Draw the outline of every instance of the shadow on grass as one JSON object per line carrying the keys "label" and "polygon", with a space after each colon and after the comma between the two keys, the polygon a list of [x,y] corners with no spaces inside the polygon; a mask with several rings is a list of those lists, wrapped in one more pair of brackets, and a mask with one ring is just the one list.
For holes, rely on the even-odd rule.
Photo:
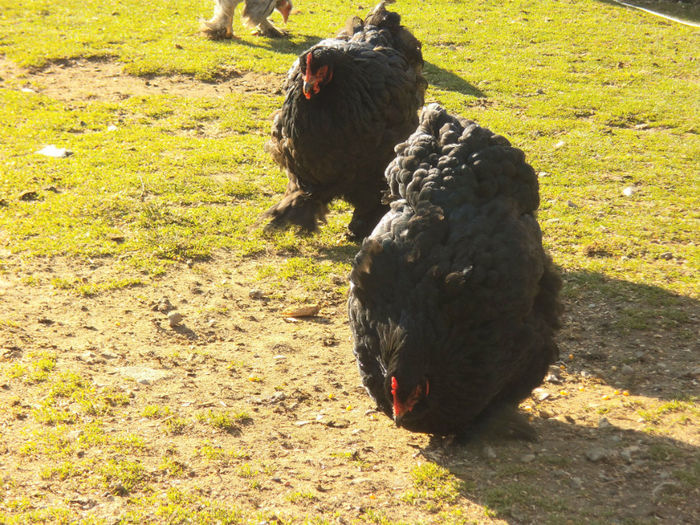
{"label": "shadow on grass", "polygon": [[432,438],[429,446],[421,451],[422,455],[445,468],[461,481],[459,495],[465,499],[486,507],[487,514],[513,524],[528,523],[644,523],[651,522],[696,523],[700,506],[694,493],[700,476],[699,448],[678,440],[617,427],[595,428],[548,419],[533,422],[540,437],[535,443],[507,441],[485,443],[477,440],[461,445],[443,446],[440,439]]}
{"label": "shadow on grass", "polygon": [[627,389],[631,393],[666,399],[685,399],[698,393],[697,377],[700,372],[700,348],[697,341],[697,335],[700,329],[700,302],[690,297],[682,296],[658,287],[609,278],[599,273],[581,271],[563,273],[565,283],[563,293],[566,310],[561,331],[558,337],[561,357],[570,373],[590,374],[619,389]]}
{"label": "shadow on grass", "polygon": [[296,57],[310,47],[319,42],[322,38],[316,35],[308,35],[296,34],[289,38],[281,38],[277,39],[273,38],[259,37],[254,40],[243,40],[238,38],[217,40],[212,42],[217,45],[224,46],[241,45],[253,48],[264,49],[283,54],[287,54]]}
{"label": "shadow on grass", "polygon": [[[315,35],[295,35],[292,39],[269,39],[262,38],[258,41],[238,40],[221,40],[215,42],[221,45],[227,45],[238,44],[250,47],[271,50],[282,54],[286,54],[296,57],[323,39]],[[472,96],[482,98],[486,96],[483,92],[457,75],[436,65],[426,61],[424,67],[424,74],[429,84],[445,90],[453,91]]]}
{"label": "shadow on grass", "polygon": [[430,63],[426,61],[424,68],[424,74],[429,84],[444,90],[453,91],[463,94],[480,98],[486,97],[485,93],[463,79],[459,76],[436,65]]}

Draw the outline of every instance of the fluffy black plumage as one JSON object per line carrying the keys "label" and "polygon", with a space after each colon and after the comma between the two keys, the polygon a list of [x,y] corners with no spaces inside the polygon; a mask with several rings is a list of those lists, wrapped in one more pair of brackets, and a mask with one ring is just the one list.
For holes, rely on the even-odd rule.
{"label": "fluffy black plumage", "polygon": [[356,256],[350,278],[349,314],[355,343],[354,351],[365,387],[380,409],[408,430],[436,434],[466,434],[485,421],[505,421],[526,435],[530,427],[518,420],[517,406],[542,380],[550,364],[557,359],[558,350],[553,337],[559,325],[560,306],[558,299],[560,280],[542,246],[542,236],[535,215],[539,202],[537,177],[521,150],[511,147],[507,140],[470,121],[450,115],[435,103],[423,109],[417,131],[396,148],[398,155],[386,170],[392,201],[391,210],[383,217]]}
{"label": "fluffy black plumage", "polygon": [[422,105],[427,84],[422,75],[423,62],[420,43],[400,22],[399,14],[388,12],[381,3],[364,21],[356,17],[350,20],[345,29],[337,38],[324,40],[301,54],[290,70],[286,83],[286,97],[282,108],[275,116],[270,140],[266,147],[276,162],[287,172],[289,180],[284,198],[265,213],[272,218],[269,226],[280,227],[294,224],[307,231],[315,231],[318,220],[324,220],[328,204],[335,198],[346,199],[355,209],[349,228],[351,236],[365,237],[389,208],[380,201],[387,184],[383,172],[394,155],[394,146],[408,137],[418,123],[417,109]]}

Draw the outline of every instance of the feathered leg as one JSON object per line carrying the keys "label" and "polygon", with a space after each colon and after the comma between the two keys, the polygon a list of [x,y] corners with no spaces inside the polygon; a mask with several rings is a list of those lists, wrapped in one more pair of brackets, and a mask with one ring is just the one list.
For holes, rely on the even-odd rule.
{"label": "feathered leg", "polygon": [[215,40],[233,37],[232,25],[235,8],[242,0],[216,0],[216,3],[213,18],[201,21],[200,31],[209,39]]}
{"label": "feathered leg", "polygon": [[266,36],[272,38],[280,38],[286,36],[286,32],[283,31],[274,26],[267,18],[272,13],[273,9],[281,9],[285,12],[283,14],[285,21],[289,13],[286,7],[291,8],[291,2],[278,0],[273,7],[272,0],[267,0],[267,3],[261,2],[246,1],[243,8],[242,17],[243,23],[250,28],[254,29],[253,34]]}
{"label": "feathered leg", "polygon": [[268,230],[274,228],[283,228],[290,225],[297,225],[303,230],[310,233],[317,230],[317,221],[325,222],[325,216],[328,212],[327,203],[321,199],[300,189],[295,180],[290,179],[287,186],[286,192],[281,201],[265,212],[265,215],[273,218],[264,229]]}
{"label": "feathered leg", "polygon": [[286,36],[287,34],[285,31],[281,30],[276,27],[268,20],[264,18],[257,26],[253,34],[264,36],[270,38],[281,38]]}
{"label": "feathered leg", "polygon": [[387,188],[384,186],[362,186],[355,192],[349,193],[346,197],[347,201],[355,207],[351,221],[348,226],[348,239],[359,241],[368,236],[372,231],[379,221],[389,209],[388,205],[382,203],[382,192]]}

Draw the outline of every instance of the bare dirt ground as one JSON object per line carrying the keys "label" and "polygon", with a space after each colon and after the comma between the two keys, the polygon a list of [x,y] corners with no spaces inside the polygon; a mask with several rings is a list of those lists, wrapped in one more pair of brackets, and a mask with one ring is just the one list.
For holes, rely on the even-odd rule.
{"label": "bare dirt ground", "polygon": [[64,101],[91,101],[120,100],[133,96],[140,96],[164,94],[194,97],[209,97],[223,95],[232,91],[259,92],[269,93],[279,89],[283,76],[266,73],[229,71],[221,74],[223,78],[214,83],[197,81],[182,75],[163,76],[152,78],[128,76],[122,73],[123,64],[102,60],[74,60],[56,63],[42,69],[27,71],[0,56],[0,79],[11,80],[21,83],[25,89],[32,89],[51,98]]}
{"label": "bare dirt ground", "polygon": [[[96,417],[107,435],[136,435],[143,441],[132,454],[144,469],[134,487],[119,486],[119,481],[93,484],[87,475],[46,475],[45,468],[61,463],[53,457],[28,453],[25,445],[47,428],[31,416],[42,400],[35,397],[42,388],[7,374],[0,378],[0,463],[3,469],[0,508],[25,497],[30,508],[69,507],[72,517],[93,517],[111,522],[126,518],[127,509],[141,508],[141,521],[179,522],[177,517],[158,515],[138,498],[160,497],[173,487],[224,506],[239,508],[246,520],[317,517],[333,522],[482,523],[700,523],[698,409],[678,408],[673,401],[699,394],[700,349],[682,333],[699,333],[700,307],[690,298],[679,303],[690,321],[678,329],[617,332],[610,325],[622,303],[593,291],[569,302],[560,341],[562,358],[546,381],[523,405],[540,437],[536,443],[474,441],[465,445],[404,431],[377,412],[362,387],[354,361],[344,299],[322,296],[323,308],[316,317],[291,321],[282,313],[291,306],[254,280],[262,260],[251,260],[235,267],[223,252],[211,261],[176,267],[164,278],[139,286],[86,297],[55,287],[56,279],[95,281],[118,276],[123,270],[109,258],[82,263],[62,258],[36,260],[0,251],[0,362],[5,370],[28,363],[41,351],[58,355],[54,373],[72,371],[89,380],[96,393],[117,392],[127,401]],[[186,78],[145,80],[120,76],[115,65],[85,63],[99,92],[130,95],[159,90],[192,94],[192,89],[247,89],[246,84],[203,85]],[[56,66],[33,74],[21,72],[34,88],[58,98],[87,97],[86,70]],[[455,494],[415,477],[416,468],[428,462],[439,464],[462,482]],[[110,462],[125,452],[94,445],[71,459],[78,464]],[[208,411],[248,414],[223,430],[204,421]],[[82,430],[64,433],[64,448],[80,441]],[[182,323],[172,328],[166,317],[173,309],[183,315]],[[162,417],[147,417],[148,406],[169,407]],[[6,62],[0,61],[0,77],[18,76]],[[64,410],[80,412],[75,401],[66,400]],[[215,458],[204,449],[221,452]]]}

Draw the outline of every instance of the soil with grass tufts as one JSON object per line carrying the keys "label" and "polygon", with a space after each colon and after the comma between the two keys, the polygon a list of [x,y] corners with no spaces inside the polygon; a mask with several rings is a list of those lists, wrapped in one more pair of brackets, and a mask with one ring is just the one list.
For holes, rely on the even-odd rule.
{"label": "soil with grass tufts", "polygon": [[[0,522],[93,520],[99,522],[301,522],[306,519],[339,523],[697,523],[700,519],[700,478],[698,393],[700,308],[697,301],[656,288],[609,281],[587,286],[600,277],[582,272],[565,272],[567,313],[560,337],[562,356],[543,385],[523,405],[540,437],[536,443],[474,441],[466,444],[405,432],[376,411],[361,386],[352,352],[344,298],[332,293],[318,295],[319,313],[311,318],[288,318],[288,311],[307,305],[293,304],[294,284],[286,295],[267,288],[256,276],[270,261],[262,258],[232,259],[222,251],[209,260],[177,264],[159,278],[125,270],[116,259],[30,258],[0,251],[0,464]],[[102,62],[79,62],[29,73],[0,60],[2,83],[32,89],[64,101],[176,92],[208,97],[229,89],[276,89],[279,79],[243,75],[212,85],[181,77],[141,79],[120,75],[118,65]],[[663,307],[677,316],[664,315],[630,331],[639,311]],[[90,282],[122,282],[118,287],[94,290]]]}
{"label": "soil with grass tufts", "polygon": [[0,56],[0,77],[4,82],[12,81],[49,97],[64,101],[116,101],[135,96],[168,95],[196,97],[219,97],[231,92],[281,93],[283,76],[270,73],[240,72],[230,69],[221,70],[217,82],[203,82],[184,75],[138,77],[122,74],[123,65],[115,62],[100,60],[67,60],[51,64],[45,67],[29,71],[20,68]]}

